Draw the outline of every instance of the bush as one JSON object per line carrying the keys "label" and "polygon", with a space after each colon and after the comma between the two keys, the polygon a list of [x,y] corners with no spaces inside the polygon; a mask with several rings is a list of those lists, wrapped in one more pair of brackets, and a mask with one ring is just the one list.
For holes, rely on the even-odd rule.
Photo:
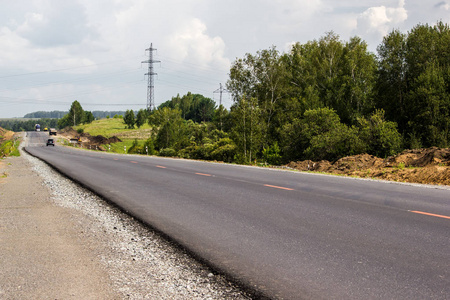
{"label": "bush", "polygon": [[228,162],[232,162],[237,152],[237,148],[235,144],[228,138],[222,140],[229,140],[229,142],[219,145],[216,149],[211,152],[211,159],[219,161]]}
{"label": "bush", "polygon": [[139,145],[139,143],[137,139],[135,139],[132,144],[132,146],[128,149],[127,153],[132,154],[143,154],[144,152],[144,151],[143,147]]}
{"label": "bush", "polygon": [[144,151],[146,151],[147,150],[149,155],[155,155],[156,153],[154,142],[152,138],[148,138],[144,144]]}
{"label": "bush", "polygon": [[281,158],[282,158],[280,154],[281,151],[279,146],[277,142],[275,142],[275,143],[267,148],[264,148],[262,152],[263,158],[265,162],[270,164],[273,165],[279,165],[281,162]]}
{"label": "bush", "polygon": [[344,124],[340,123],[337,127],[325,133],[313,137],[310,141],[310,146],[305,151],[306,156],[312,160],[325,160],[334,161],[345,156],[356,155],[365,152],[365,145],[358,136],[358,129],[354,127],[349,127]]}
{"label": "bush", "polygon": [[362,118],[358,119],[360,130],[360,136],[363,141],[368,147],[368,153],[379,157],[385,157],[393,155],[399,152],[402,148],[403,141],[401,136],[397,129],[397,124],[394,122],[386,121],[384,117],[384,110],[377,110],[368,119]]}
{"label": "bush", "polygon": [[159,151],[159,155],[161,156],[168,157],[174,157],[178,154],[177,153],[174,149],[170,148],[164,148]]}

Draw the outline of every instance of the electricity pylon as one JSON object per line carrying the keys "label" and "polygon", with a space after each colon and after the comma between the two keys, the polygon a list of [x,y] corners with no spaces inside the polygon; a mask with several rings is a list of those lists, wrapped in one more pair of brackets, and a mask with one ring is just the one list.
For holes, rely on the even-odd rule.
{"label": "electricity pylon", "polygon": [[149,76],[148,77],[147,101],[147,111],[151,111],[156,108],[155,107],[154,92],[154,81],[153,76],[158,74],[153,72],[153,63],[157,63],[161,61],[157,60],[153,60],[153,51],[155,51],[158,49],[153,48],[151,42],[150,48],[146,49],[146,51],[149,51],[149,59],[145,61],[142,61],[142,63],[148,63],[148,71],[145,75]]}
{"label": "electricity pylon", "polygon": [[221,109],[222,103],[222,94],[225,93],[229,93],[229,91],[223,88],[221,82],[220,85],[219,89],[215,90],[214,93],[220,93],[219,108],[220,127],[220,130],[222,130],[222,107]]}

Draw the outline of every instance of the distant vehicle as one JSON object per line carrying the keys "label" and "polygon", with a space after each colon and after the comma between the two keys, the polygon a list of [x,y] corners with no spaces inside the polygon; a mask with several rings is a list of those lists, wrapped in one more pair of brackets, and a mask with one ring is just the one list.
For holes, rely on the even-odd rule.
{"label": "distant vehicle", "polygon": [[50,128],[49,131],[49,135],[55,135],[56,137],[57,132],[55,128]]}
{"label": "distant vehicle", "polygon": [[55,146],[54,139],[48,139],[46,145],[47,146],[52,145],[50,146]]}
{"label": "distant vehicle", "polygon": [[40,131],[40,124],[35,124],[35,131]]}

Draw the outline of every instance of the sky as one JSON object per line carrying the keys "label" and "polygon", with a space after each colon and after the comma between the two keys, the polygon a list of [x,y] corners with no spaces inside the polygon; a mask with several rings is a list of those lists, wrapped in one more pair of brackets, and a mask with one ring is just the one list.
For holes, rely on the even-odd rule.
{"label": "sky", "polygon": [[[153,63],[154,101],[156,106],[178,95],[182,96],[190,92],[208,97],[219,103],[220,99],[219,87],[226,85],[231,64],[238,58],[275,46],[281,53],[289,51],[289,46],[296,42],[304,43],[319,39],[331,30],[339,35],[342,41],[347,41],[353,36],[359,36],[367,42],[370,51],[375,53],[384,36],[394,29],[407,32],[417,25],[427,23],[432,25],[441,20],[445,23],[450,23],[450,0],[241,0],[166,0],[162,1],[150,0],[0,0],[0,118],[22,117],[26,114],[37,111],[69,110],[71,103],[76,100],[88,111],[138,110],[147,106],[148,65],[149,51],[145,51],[152,45],[153,60],[161,62]],[[230,94],[223,92],[222,102],[227,108],[233,103]]]}

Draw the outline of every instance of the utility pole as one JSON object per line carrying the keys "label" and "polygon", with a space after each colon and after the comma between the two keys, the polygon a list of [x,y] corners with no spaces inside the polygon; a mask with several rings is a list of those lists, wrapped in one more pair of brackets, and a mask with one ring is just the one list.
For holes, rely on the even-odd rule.
{"label": "utility pole", "polygon": [[223,88],[221,82],[220,85],[219,89],[216,90],[212,93],[218,93],[220,94],[219,107],[220,126],[220,130],[222,131],[222,106],[222,94],[225,93],[229,93],[229,91]]}
{"label": "utility pole", "polygon": [[148,77],[147,102],[147,111],[151,111],[156,108],[155,107],[154,92],[154,81],[153,76],[158,74],[153,72],[153,63],[157,63],[161,61],[157,60],[153,60],[153,51],[155,51],[158,49],[153,48],[151,42],[150,48],[146,49],[146,51],[149,51],[149,59],[145,61],[142,61],[142,63],[148,63],[148,71],[145,75],[149,76]]}

